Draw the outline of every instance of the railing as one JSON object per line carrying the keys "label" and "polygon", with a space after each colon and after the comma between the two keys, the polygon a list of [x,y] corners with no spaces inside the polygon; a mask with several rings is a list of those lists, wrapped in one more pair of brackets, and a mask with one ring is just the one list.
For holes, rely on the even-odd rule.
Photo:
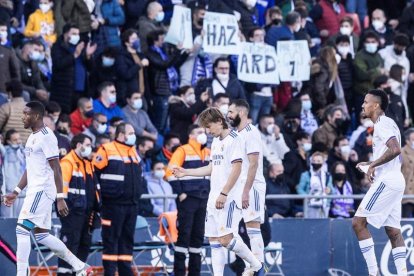
{"label": "railing", "polygon": [[[307,202],[310,199],[316,198],[319,199],[361,199],[365,196],[364,194],[346,195],[308,195],[286,194],[273,194],[266,196],[266,200],[290,199],[293,200],[303,200],[303,206],[305,213],[308,206]],[[175,194],[168,195],[160,194],[159,195],[143,194],[140,199],[163,199],[164,211],[166,211],[168,207],[167,199],[176,199],[177,195]],[[402,199],[414,199],[414,195],[404,195]]]}

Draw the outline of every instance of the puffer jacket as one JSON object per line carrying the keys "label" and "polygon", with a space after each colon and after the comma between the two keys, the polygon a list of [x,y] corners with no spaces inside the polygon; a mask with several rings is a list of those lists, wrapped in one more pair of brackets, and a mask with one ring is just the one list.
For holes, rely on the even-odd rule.
{"label": "puffer jacket", "polygon": [[70,22],[75,24],[79,27],[80,33],[86,33],[91,31],[91,14],[84,0],[64,0],[62,3],[61,12],[65,22]]}

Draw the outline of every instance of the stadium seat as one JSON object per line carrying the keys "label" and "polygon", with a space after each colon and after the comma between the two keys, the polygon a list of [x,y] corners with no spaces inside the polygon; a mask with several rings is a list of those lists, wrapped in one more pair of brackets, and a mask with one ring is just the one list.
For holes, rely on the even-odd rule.
{"label": "stadium seat", "polygon": [[343,270],[334,268],[330,268],[328,271],[329,275],[332,276],[350,276],[352,275],[347,272]]}
{"label": "stadium seat", "polygon": [[[30,275],[37,275],[38,272],[42,270],[46,269],[50,276],[51,274],[52,276],[52,270],[47,262],[52,259],[55,255],[48,247],[39,244],[36,240],[33,231],[31,231],[30,234],[31,239],[33,243],[32,249],[33,249],[36,254],[36,268],[32,274]],[[53,225],[52,226],[52,233],[57,237],[59,237],[61,225],[59,224],[55,224]]]}
{"label": "stadium seat", "polygon": [[282,251],[283,253],[283,248],[269,247],[268,245],[265,249],[265,254],[268,253],[270,253],[272,257],[273,261],[274,262],[270,265],[265,273],[265,275],[279,275],[284,276],[284,274],[281,267],[278,263],[278,260],[281,256]]}

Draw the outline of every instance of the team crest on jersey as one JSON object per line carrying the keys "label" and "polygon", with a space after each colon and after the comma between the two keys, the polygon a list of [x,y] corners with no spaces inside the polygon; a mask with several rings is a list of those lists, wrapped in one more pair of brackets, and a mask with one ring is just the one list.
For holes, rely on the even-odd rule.
{"label": "team crest on jersey", "polygon": [[96,161],[99,162],[101,162],[103,159],[101,155],[97,155],[96,157]]}

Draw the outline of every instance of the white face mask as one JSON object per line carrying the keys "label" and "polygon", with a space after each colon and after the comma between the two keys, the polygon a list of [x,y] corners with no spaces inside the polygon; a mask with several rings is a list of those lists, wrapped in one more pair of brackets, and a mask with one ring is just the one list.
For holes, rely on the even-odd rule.
{"label": "white face mask", "polygon": [[198,144],[205,145],[207,142],[207,135],[205,133],[201,133],[203,134],[198,135],[196,139]]}
{"label": "white face mask", "polygon": [[85,158],[89,157],[92,152],[92,148],[90,145],[89,147],[85,147],[83,151],[81,151],[81,155],[84,159]]}
{"label": "white face mask", "polygon": [[294,28],[294,32],[298,32],[301,28],[301,24],[297,24]]}
{"label": "white face mask", "polygon": [[312,148],[312,144],[310,143],[304,143],[303,145],[303,149],[305,152],[309,152]]}
{"label": "white face mask", "polygon": [[227,81],[228,81],[229,77],[229,76],[230,75],[226,74],[217,73],[216,76],[218,80],[222,82]]}
{"label": "white face mask", "polygon": [[159,11],[155,18],[156,21],[159,22],[163,21],[165,16],[165,14],[162,10],[160,13]]}
{"label": "white face mask", "polygon": [[101,134],[105,133],[107,128],[107,125],[105,124],[99,124],[97,130],[98,133]]}
{"label": "white face mask", "polygon": [[141,109],[143,104],[143,102],[141,98],[139,99],[137,99],[133,101],[133,108],[139,110],[137,109]]}
{"label": "white face mask", "polygon": [[162,170],[155,170],[154,172],[154,176],[159,179],[163,179],[165,175],[165,171],[161,169]]}
{"label": "white face mask", "polygon": [[50,10],[51,6],[50,4],[39,4],[39,9],[43,12],[41,13],[46,13]]}
{"label": "white face mask", "polygon": [[266,130],[269,135],[272,135],[274,132],[275,125],[273,124],[271,124],[267,126]]}
{"label": "white face mask", "polygon": [[367,119],[363,121],[363,126],[366,128],[373,127],[374,125],[374,123],[369,119]]}
{"label": "white face mask", "polygon": [[343,56],[347,56],[350,51],[350,47],[348,46],[338,46],[337,49],[339,54],[341,54]]}
{"label": "white face mask", "polygon": [[347,35],[347,36],[351,35],[352,29],[348,27],[340,27],[340,33],[343,35]]}
{"label": "white face mask", "polygon": [[344,145],[346,146],[341,146],[340,148],[341,154],[348,155],[350,153],[351,149],[349,145]]}
{"label": "white face mask", "polygon": [[372,22],[372,26],[373,26],[375,30],[379,30],[383,28],[384,26],[384,22],[380,20],[373,20]]}
{"label": "white face mask", "polygon": [[335,54],[336,63],[339,64],[342,58],[341,57],[339,54]]}
{"label": "white face mask", "polygon": [[114,104],[116,101],[116,95],[112,94],[110,94],[108,98],[108,100],[110,104]]}
{"label": "white face mask", "polygon": [[134,134],[130,134],[132,135],[128,135],[125,141],[125,144],[132,146],[135,145],[136,139],[136,135]]}
{"label": "white face mask", "polygon": [[191,105],[195,103],[196,101],[195,94],[191,94],[185,97],[187,104]]}
{"label": "white face mask", "polygon": [[376,52],[378,48],[378,44],[376,43],[365,43],[365,49],[367,52],[372,54]]}
{"label": "white face mask", "polygon": [[78,35],[71,35],[69,39],[69,43],[73,45],[77,45],[80,39],[80,36]]}
{"label": "white face mask", "polygon": [[244,1],[247,7],[252,8],[256,6],[257,0],[246,0]]}
{"label": "white face mask", "polygon": [[0,33],[0,39],[6,39],[8,35],[8,32],[7,31],[3,31],[1,32]]}
{"label": "white face mask", "polygon": [[221,113],[225,116],[226,116],[228,112],[229,106],[228,104],[224,104],[220,106],[219,109]]}

